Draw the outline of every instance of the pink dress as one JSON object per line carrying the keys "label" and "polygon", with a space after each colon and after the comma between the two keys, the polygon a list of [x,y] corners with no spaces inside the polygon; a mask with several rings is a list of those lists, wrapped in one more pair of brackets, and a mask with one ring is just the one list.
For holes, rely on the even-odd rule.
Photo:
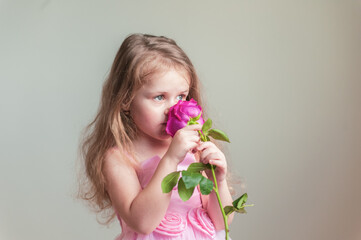
{"label": "pink dress", "polygon": [[[202,207],[201,198],[198,188],[196,188],[191,198],[187,201],[180,200],[176,186],[172,192],[171,200],[165,216],[157,228],[150,235],[144,235],[137,233],[127,226],[118,215],[118,218],[123,232],[115,240],[174,240],[195,239],[199,240],[210,239],[225,239],[225,231],[216,231],[213,224],[206,211]],[[156,156],[143,162],[139,171],[138,176],[140,183],[143,188],[147,185],[153,175],[161,157]],[[178,165],[177,170],[186,170],[191,163],[195,162],[195,157],[191,154],[187,154],[184,160]]]}

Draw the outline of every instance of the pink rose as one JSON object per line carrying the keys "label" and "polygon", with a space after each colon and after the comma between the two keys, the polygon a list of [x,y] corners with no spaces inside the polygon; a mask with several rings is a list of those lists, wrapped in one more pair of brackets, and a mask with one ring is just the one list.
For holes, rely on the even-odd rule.
{"label": "pink rose", "polygon": [[200,118],[195,122],[197,122],[202,125],[204,124],[204,120],[201,113],[202,113],[202,109],[193,98],[189,101],[185,101],[179,100],[178,103],[171,107],[168,114],[168,119],[166,128],[166,132],[173,137],[178,130],[186,126],[189,120],[196,117],[200,114],[201,114]]}

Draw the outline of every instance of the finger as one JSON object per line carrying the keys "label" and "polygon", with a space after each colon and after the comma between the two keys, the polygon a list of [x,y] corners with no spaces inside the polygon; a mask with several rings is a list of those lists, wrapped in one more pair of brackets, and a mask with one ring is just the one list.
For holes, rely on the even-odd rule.
{"label": "finger", "polygon": [[189,132],[185,132],[180,134],[180,138],[181,138],[185,141],[190,141],[198,143],[197,144],[196,148],[197,147],[201,141],[200,135],[195,131],[187,131]]}
{"label": "finger", "polygon": [[187,146],[186,150],[187,148],[189,152],[195,153],[197,151],[196,148],[198,144],[197,142],[189,142],[187,145]]}
{"label": "finger", "polygon": [[198,149],[199,151],[203,151],[204,149],[209,148],[215,146],[214,143],[213,143],[209,141],[205,142],[203,142],[199,145]]}
{"label": "finger", "polygon": [[175,135],[175,137],[184,138],[182,139],[188,138],[192,136],[197,137],[199,137],[199,135],[197,131],[195,131],[187,129],[182,129],[178,131],[177,132]]}
{"label": "finger", "polygon": [[212,163],[210,163],[211,165],[216,166],[215,172],[217,177],[218,182],[219,181],[224,179],[227,173],[227,164],[226,166],[223,162],[215,160],[211,160]]}
{"label": "finger", "polygon": [[201,159],[205,159],[211,154],[216,153],[215,149],[211,148],[206,148],[201,151],[201,156],[200,154]]}
{"label": "finger", "polygon": [[218,153],[211,153],[207,155],[203,158],[203,161],[211,164],[212,160],[221,160],[223,163],[222,159],[223,161],[222,156]]}
{"label": "finger", "polygon": [[202,129],[202,125],[200,124],[196,124],[192,125],[187,125],[187,126],[182,129],[184,129],[196,131],[200,131]]}
{"label": "finger", "polygon": [[193,135],[189,136],[189,141],[191,141],[197,143],[195,147],[197,147],[200,141],[200,139],[199,135]]}
{"label": "finger", "polygon": [[218,169],[222,169],[223,172],[227,167],[227,166],[226,162],[221,160],[215,159],[210,159],[209,162],[209,164],[216,166],[217,166]]}

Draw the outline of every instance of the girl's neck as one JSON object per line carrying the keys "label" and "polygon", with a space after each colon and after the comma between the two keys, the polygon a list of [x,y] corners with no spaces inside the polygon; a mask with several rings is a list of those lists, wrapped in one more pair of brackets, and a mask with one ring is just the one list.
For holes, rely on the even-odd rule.
{"label": "girl's neck", "polygon": [[152,140],[146,138],[140,137],[139,137],[134,140],[133,144],[136,156],[139,162],[141,162],[152,157],[156,156],[163,157],[167,150],[171,141],[171,138],[170,138],[166,140],[156,140],[152,139]]}

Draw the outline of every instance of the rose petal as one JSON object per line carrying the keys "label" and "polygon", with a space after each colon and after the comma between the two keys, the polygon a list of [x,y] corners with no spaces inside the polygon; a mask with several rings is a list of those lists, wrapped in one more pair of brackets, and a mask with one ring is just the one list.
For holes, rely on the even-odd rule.
{"label": "rose petal", "polygon": [[196,121],[203,126],[204,122],[203,115],[202,113],[202,109],[193,98],[188,101],[184,101],[180,100],[173,106],[169,109],[168,118],[166,129],[166,132],[173,137],[178,130],[186,126],[191,117],[192,118],[197,117],[200,113],[201,115],[200,119]]}
{"label": "rose petal", "polygon": [[166,132],[173,137],[178,130],[186,126],[187,125],[184,121],[180,121],[176,118],[168,118],[168,120],[166,128]]}

